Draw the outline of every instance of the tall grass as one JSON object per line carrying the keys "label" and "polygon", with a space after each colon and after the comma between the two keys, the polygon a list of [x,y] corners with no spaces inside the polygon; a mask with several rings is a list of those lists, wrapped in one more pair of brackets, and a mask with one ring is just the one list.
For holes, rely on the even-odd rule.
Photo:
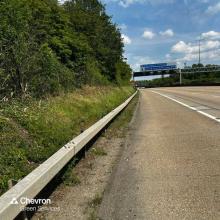
{"label": "tall grass", "polygon": [[31,100],[23,102],[16,100],[0,104],[0,163],[0,194],[4,192],[7,188],[7,183],[9,179],[19,179],[26,175],[39,164],[44,161],[67,142],[87,128],[114,108],[131,95],[134,90],[130,87],[108,87],[86,87],[80,90],[76,90],[75,92],[61,95],[56,97],[50,97],[44,100]]}

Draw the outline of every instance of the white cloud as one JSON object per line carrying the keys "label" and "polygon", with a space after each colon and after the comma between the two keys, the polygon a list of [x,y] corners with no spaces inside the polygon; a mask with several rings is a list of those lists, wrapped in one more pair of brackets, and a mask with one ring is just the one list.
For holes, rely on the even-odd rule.
{"label": "white cloud", "polygon": [[162,31],[161,30],[160,35],[167,37],[173,37],[174,35],[174,33],[172,29],[167,29],[166,31]]}
{"label": "white cloud", "polygon": [[132,41],[127,35],[123,34],[121,36],[123,40],[123,43],[126,45],[128,45],[132,43]]}
{"label": "white cloud", "polygon": [[183,41],[179,41],[178,43],[173,46],[171,50],[172,52],[181,53],[185,53],[189,52],[189,51],[191,47],[191,45],[189,44],[187,44]]}
{"label": "white cloud", "polygon": [[214,5],[209,6],[207,10],[206,9],[206,13],[213,15],[214,15],[220,12],[220,2]]}
{"label": "white cloud", "polygon": [[[175,53],[182,53],[189,54],[198,53],[199,49],[198,45],[197,45],[190,43],[185,43],[184,41],[180,41],[172,47],[171,51]],[[216,49],[220,47],[220,41],[208,40],[210,41],[207,41],[202,44],[201,45],[201,52],[203,52],[208,51],[212,49]]]}
{"label": "white cloud", "polygon": [[[177,61],[182,62],[189,61],[193,62],[198,61],[199,53],[199,48],[198,44],[191,43],[187,43],[183,41],[179,41],[177,44],[173,45],[172,49],[171,47],[171,52],[179,54],[183,55],[182,56],[181,58],[177,59]],[[201,60],[204,61],[209,60],[213,61],[219,59],[220,57],[220,41],[218,40],[205,40],[207,41],[202,41],[200,49],[201,53]]]}
{"label": "white cloud", "polygon": [[212,49],[219,48],[220,46],[220,41],[215,41],[209,40],[211,41],[207,41],[204,45],[201,46],[201,50],[204,51]]}
{"label": "white cloud", "polygon": [[153,39],[155,37],[155,33],[149,30],[148,30],[144,31],[144,32],[142,36],[143,37],[147,39]]}
{"label": "white cloud", "polygon": [[132,55],[128,56],[133,70],[135,71],[139,71],[140,69],[140,65],[154,63],[158,62],[157,61],[147,56],[137,56]]}
{"label": "white cloud", "polygon": [[[218,49],[214,51],[201,52],[201,58],[202,62],[205,61],[211,60],[210,61],[212,62],[218,60],[219,60],[220,56],[220,49]],[[189,62],[198,61],[198,54],[187,54],[183,57],[176,60],[180,62],[184,62],[188,61]]]}
{"label": "white cloud", "polygon": [[208,0],[184,0],[184,4],[187,6],[193,1],[195,1],[199,3],[204,3],[202,4],[207,3],[210,1]]}
{"label": "white cloud", "polygon": [[146,3],[154,5],[161,4],[170,4],[176,1],[174,0],[102,0],[105,2],[118,2],[119,5],[125,8],[126,8],[135,3]]}
{"label": "white cloud", "polygon": [[133,2],[137,2],[134,0],[121,0],[119,1],[119,5],[120,5],[125,8],[129,6],[129,5],[135,3]]}
{"label": "white cloud", "polygon": [[172,59],[171,54],[170,55],[169,53],[165,55],[165,59],[168,61],[170,61]]}
{"label": "white cloud", "polygon": [[205,38],[210,38],[215,39],[216,38],[220,38],[220,32],[213,31],[209,31],[209,32],[202,33],[202,37]]}

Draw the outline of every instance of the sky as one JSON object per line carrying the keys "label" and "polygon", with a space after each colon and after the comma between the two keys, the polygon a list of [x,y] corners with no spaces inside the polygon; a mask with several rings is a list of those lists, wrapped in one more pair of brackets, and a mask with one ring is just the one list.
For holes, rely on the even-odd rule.
{"label": "sky", "polygon": [[121,30],[122,36],[125,46],[124,56],[134,71],[138,71],[141,64],[164,62],[177,62],[179,67],[183,67],[185,62],[187,66],[198,63],[199,59],[198,50],[199,52],[199,40],[201,37],[201,63],[208,64],[220,64],[220,0],[101,0],[101,2],[105,4],[107,13],[112,16],[112,21],[117,24]]}

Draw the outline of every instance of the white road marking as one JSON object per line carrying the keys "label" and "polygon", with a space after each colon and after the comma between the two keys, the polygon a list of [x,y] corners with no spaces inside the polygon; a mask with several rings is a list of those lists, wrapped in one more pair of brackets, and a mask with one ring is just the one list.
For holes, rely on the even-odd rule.
{"label": "white road marking", "polygon": [[213,120],[215,120],[215,121],[220,123],[220,119],[219,119],[214,116],[204,112],[194,107],[188,105],[182,102],[170,97],[170,96],[165,95],[159,92],[158,92],[151,90],[151,92],[158,94],[177,103],[184,106],[185,107],[186,107],[203,115]]}
{"label": "white road marking", "polygon": [[212,97],[216,98],[220,98],[220,95],[212,95]]}

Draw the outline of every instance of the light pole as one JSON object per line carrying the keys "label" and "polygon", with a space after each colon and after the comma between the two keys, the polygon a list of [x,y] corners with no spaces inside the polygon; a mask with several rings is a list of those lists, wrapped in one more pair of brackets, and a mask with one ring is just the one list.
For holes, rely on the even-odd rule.
{"label": "light pole", "polygon": [[182,84],[182,73],[180,67],[179,69],[179,82],[181,86]]}
{"label": "light pole", "polygon": [[199,44],[199,63],[198,64],[202,63],[201,62],[201,35],[200,33]]}

